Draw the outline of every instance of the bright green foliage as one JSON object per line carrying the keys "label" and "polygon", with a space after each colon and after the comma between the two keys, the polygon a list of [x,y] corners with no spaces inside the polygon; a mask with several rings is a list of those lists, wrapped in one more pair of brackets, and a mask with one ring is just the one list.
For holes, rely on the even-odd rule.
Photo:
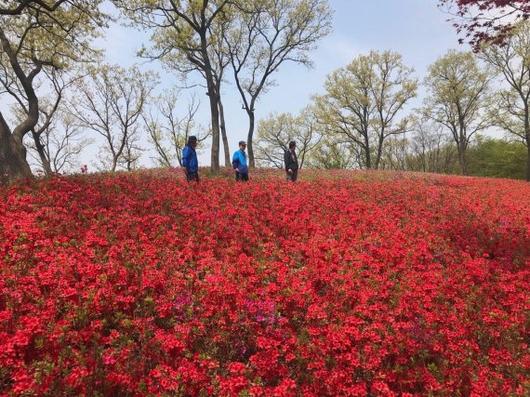
{"label": "bright green foliage", "polygon": [[504,140],[480,138],[475,145],[471,146],[468,153],[469,169],[469,174],[476,176],[493,177],[519,179],[524,179],[525,175],[526,159],[527,155],[525,146],[519,142],[512,142]]}
{"label": "bright green foliage", "polygon": [[52,12],[44,12],[40,9],[28,8],[19,16],[0,16],[0,36],[2,40],[2,63],[6,63],[6,45],[10,45],[19,62],[30,66],[36,63],[41,63],[45,66],[61,69],[71,66],[73,62],[94,60],[95,52],[92,47],[92,40],[101,34],[101,29],[107,22],[107,16],[99,10],[102,0],[91,0],[89,1],[76,1],[66,2]]}
{"label": "bright green foliage", "polygon": [[407,103],[416,96],[417,80],[412,76],[413,70],[405,65],[400,54],[388,51],[380,53],[373,51],[368,54],[357,57],[349,65],[330,74],[325,83],[326,94],[315,98],[315,106],[317,118],[324,128],[337,139],[348,142],[358,148],[359,155],[359,166],[363,168],[379,168],[384,149],[385,141],[390,137],[402,134],[408,129],[410,121],[408,117],[400,117]]}
{"label": "bright green foliage", "polygon": [[530,181],[530,23],[526,22],[518,25],[506,42],[504,46],[490,46],[483,49],[482,56],[494,69],[504,83],[501,89],[495,95],[494,105],[490,110],[491,121],[512,137],[524,143],[528,147],[526,179]]}
{"label": "bright green foliage", "polygon": [[460,167],[463,174],[467,174],[467,166],[466,151],[474,135],[492,125],[486,114],[489,104],[488,98],[491,75],[479,65],[475,56],[468,52],[458,52],[452,50],[432,64],[425,80],[428,96],[425,101],[424,115],[444,127],[452,136],[458,150]]}

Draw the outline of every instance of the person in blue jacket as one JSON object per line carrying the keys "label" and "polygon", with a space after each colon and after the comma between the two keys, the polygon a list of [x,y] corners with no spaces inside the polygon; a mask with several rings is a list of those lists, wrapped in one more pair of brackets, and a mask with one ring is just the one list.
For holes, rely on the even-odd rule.
{"label": "person in blue jacket", "polygon": [[184,148],[182,154],[182,165],[185,171],[186,177],[188,182],[194,181],[199,182],[198,165],[198,161],[196,152],[197,140],[196,136],[189,136],[187,144]]}
{"label": "person in blue jacket", "polygon": [[235,173],[236,177],[236,181],[247,181],[249,180],[247,159],[247,155],[245,151],[246,147],[246,141],[239,141],[239,150],[234,153],[232,163]]}

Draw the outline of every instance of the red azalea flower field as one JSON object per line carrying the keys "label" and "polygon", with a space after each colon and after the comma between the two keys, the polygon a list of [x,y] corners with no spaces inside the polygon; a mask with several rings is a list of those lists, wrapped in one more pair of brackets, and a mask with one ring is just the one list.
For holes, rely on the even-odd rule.
{"label": "red azalea flower field", "polygon": [[244,185],[220,177],[189,185],[172,172],[77,176],[0,188],[0,395],[79,396],[528,396],[530,392],[529,314],[530,304],[530,184],[524,182],[390,173],[314,172],[297,184],[288,184],[276,173],[265,174]]}

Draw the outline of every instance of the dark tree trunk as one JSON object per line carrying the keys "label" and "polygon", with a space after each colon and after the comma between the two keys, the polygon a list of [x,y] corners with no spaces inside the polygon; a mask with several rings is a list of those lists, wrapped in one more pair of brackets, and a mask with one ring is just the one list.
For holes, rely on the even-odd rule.
{"label": "dark tree trunk", "polygon": [[365,158],[366,164],[365,164],[367,169],[372,169],[372,161],[370,149],[370,144],[369,139],[367,133],[364,137],[365,145],[365,149],[364,147],[365,153]]}
{"label": "dark tree trunk", "polygon": [[467,164],[466,153],[466,148],[464,144],[459,144],[458,147],[459,164],[461,169],[462,175],[468,176]]}
{"label": "dark tree trunk", "polygon": [[35,147],[39,155],[40,160],[44,171],[47,176],[51,176],[54,173],[51,167],[51,165],[44,146],[40,141],[40,137],[38,133],[34,131],[32,131],[33,138],[35,143]]}
{"label": "dark tree trunk", "polygon": [[376,170],[380,168],[381,159],[383,151],[384,138],[380,137],[378,143],[377,152],[376,156],[375,167],[374,167]]}
{"label": "dark tree trunk", "polygon": [[207,94],[209,99],[211,120],[212,141],[211,150],[211,172],[214,174],[218,174],[220,169],[219,162],[220,143],[219,102],[218,100],[219,96],[218,88],[213,74],[213,70],[208,53],[208,41],[206,36],[207,32],[206,27],[197,32],[200,34],[201,48],[201,56],[203,63],[200,67],[204,74],[207,85]]}
{"label": "dark tree trunk", "polygon": [[225,162],[225,167],[231,167],[230,151],[229,144],[227,136],[225,119],[224,112],[224,108],[220,95],[219,96],[218,100],[219,106],[220,124],[220,128],[222,137],[224,152]]}
{"label": "dark tree trunk", "polygon": [[0,114],[0,181],[9,181],[22,178],[32,178],[32,173],[26,158],[26,150],[22,143],[17,141],[14,137],[1,113]]}
{"label": "dark tree trunk", "polygon": [[219,115],[219,109],[217,99],[216,91],[214,87],[213,81],[210,77],[208,84],[208,93],[210,105],[211,117],[212,135],[211,158],[211,169],[212,173],[217,174],[219,171],[219,162],[220,140]]}
{"label": "dark tree trunk", "polygon": [[247,111],[249,119],[249,127],[247,139],[247,144],[249,163],[249,167],[251,168],[255,168],[255,161],[253,147],[253,139],[255,127],[255,115],[253,110],[248,110],[250,111]]}

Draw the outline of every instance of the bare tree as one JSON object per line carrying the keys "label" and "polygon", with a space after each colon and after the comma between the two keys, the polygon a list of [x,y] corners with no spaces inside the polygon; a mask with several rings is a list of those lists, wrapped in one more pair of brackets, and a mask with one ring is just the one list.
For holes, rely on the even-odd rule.
{"label": "bare tree", "polygon": [[389,138],[386,143],[381,158],[380,165],[380,169],[403,171],[408,170],[408,163],[407,163],[409,152],[410,143],[408,138],[404,135],[402,136],[395,136]]}
{"label": "bare tree", "polygon": [[158,99],[159,106],[158,110],[159,116],[150,115],[144,118],[145,125],[157,153],[156,161],[163,167],[167,167],[182,166],[182,151],[190,135],[196,135],[199,143],[204,142],[210,135],[209,131],[205,133],[201,133],[202,129],[195,121],[196,116],[200,103],[194,95],[189,102],[184,117],[178,114],[179,93],[174,90],[161,95]]}
{"label": "bare tree", "polygon": [[88,80],[79,85],[79,98],[71,104],[72,113],[81,127],[95,132],[104,138],[104,145],[101,149],[102,155],[102,165],[113,172],[121,165],[126,169],[131,169],[138,159],[141,150],[137,145],[143,113],[145,109],[146,102],[156,84],[156,76],[149,72],[143,73],[136,67],[126,69],[116,66],[106,66],[93,70]]}
{"label": "bare tree", "polygon": [[145,149],[139,145],[139,135],[135,133],[127,136],[123,153],[119,160],[119,164],[127,171],[132,171],[138,168],[138,162],[141,157],[142,153]]}
{"label": "bare tree", "polygon": [[231,29],[225,36],[225,41],[228,51],[236,85],[242,100],[242,106],[248,117],[249,123],[247,141],[250,167],[255,167],[255,160],[253,142],[255,127],[255,112],[256,104],[261,94],[267,91],[274,83],[272,76],[284,63],[289,62],[310,66],[309,52],[314,49],[318,41],[331,32],[331,13],[327,0],[276,0],[267,2],[255,2],[249,7],[240,7],[241,11],[232,23]]}
{"label": "bare tree", "polygon": [[413,132],[410,138],[410,153],[407,160],[407,166],[408,170],[417,171],[439,173],[452,173],[457,160],[458,156],[451,138],[440,124],[424,118],[416,120],[413,126]]}
{"label": "bare tree", "polygon": [[322,137],[319,133],[317,123],[308,108],[296,116],[286,113],[271,115],[258,123],[258,138],[256,142],[256,160],[262,164],[282,169],[284,168],[284,154],[288,149],[288,145],[290,141],[297,141],[297,147],[298,157],[300,161],[300,170],[304,166],[306,159],[314,148],[319,144]]}
{"label": "bare tree", "polygon": [[[39,147],[37,147],[35,139],[31,139],[27,146],[30,148],[30,153],[34,159],[42,168],[47,175],[59,174],[71,171],[78,166],[78,158],[81,153],[92,141],[86,138],[83,130],[76,126],[72,117],[64,108],[59,108],[51,122],[47,124],[45,129],[41,127],[39,138]],[[50,169],[50,174],[46,169]]]}

